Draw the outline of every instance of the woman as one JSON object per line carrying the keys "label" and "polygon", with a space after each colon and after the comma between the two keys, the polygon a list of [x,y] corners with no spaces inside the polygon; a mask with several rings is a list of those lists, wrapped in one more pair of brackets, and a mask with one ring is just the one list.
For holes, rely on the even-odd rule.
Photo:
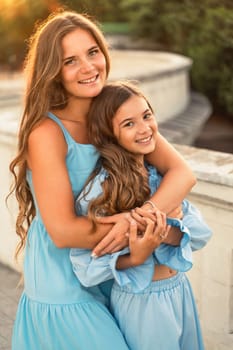
{"label": "woman", "polygon": [[[24,265],[24,274],[25,288],[19,303],[13,333],[12,349],[36,349],[77,350],[110,349],[124,350],[128,348],[113,318],[105,305],[105,294],[107,287],[101,285],[90,289],[85,289],[74,275],[69,258],[70,247],[88,248],[93,249],[99,241],[98,254],[117,251],[129,243],[125,234],[130,226],[124,214],[117,215],[115,224],[98,224],[94,234],[92,230],[92,224],[87,218],[75,216],[74,200],[81,191],[87,178],[94,168],[98,157],[96,149],[91,145],[87,135],[86,117],[93,97],[100,93],[106,81],[110,66],[108,50],[102,34],[96,25],[84,16],[71,12],[62,12],[51,16],[38,27],[30,42],[29,52],[26,61],[27,83],[25,98],[25,106],[19,131],[18,154],[9,167],[16,178],[14,190],[19,204],[19,212],[16,224],[17,234],[21,237],[17,253],[26,245]],[[173,148],[159,135],[156,150],[147,157],[149,162],[153,163],[165,177],[160,188],[152,198],[162,210],[168,212],[177,206],[195,182],[192,172]],[[165,194],[170,187],[170,199]],[[171,187],[170,179],[174,180]],[[146,203],[145,208],[151,207]]]}

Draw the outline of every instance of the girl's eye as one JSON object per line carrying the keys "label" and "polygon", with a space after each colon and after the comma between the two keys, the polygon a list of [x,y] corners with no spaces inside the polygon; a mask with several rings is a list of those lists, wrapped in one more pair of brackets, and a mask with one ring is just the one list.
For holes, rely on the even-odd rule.
{"label": "girl's eye", "polygon": [[149,119],[153,116],[152,115],[151,113],[147,113],[144,115],[144,119]]}
{"label": "girl's eye", "polygon": [[134,125],[132,121],[130,121],[126,123],[125,122],[124,127],[130,127]]}

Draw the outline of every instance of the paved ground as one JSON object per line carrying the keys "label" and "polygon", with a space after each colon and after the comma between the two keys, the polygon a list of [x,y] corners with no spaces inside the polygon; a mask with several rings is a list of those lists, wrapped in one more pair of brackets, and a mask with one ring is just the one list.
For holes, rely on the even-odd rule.
{"label": "paved ground", "polygon": [[20,279],[20,275],[14,271],[4,265],[0,264],[0,350],[11,350],[11,338],[12,328],[17,306],[18,302],[20,296],[22,291],[22,287],[18,287]]}

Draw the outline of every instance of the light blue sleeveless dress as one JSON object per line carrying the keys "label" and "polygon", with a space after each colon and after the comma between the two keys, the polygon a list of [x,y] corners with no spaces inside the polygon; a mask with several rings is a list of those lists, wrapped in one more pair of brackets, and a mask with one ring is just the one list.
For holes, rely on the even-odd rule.
{"label": "light blue sleeveless dress", "polygon": [[[54,245],[43,224],[38,208],[36,207],[37,213],[29,229],[26,247],[24,265],[24,277],[25,287],[19,303],[13,330],[12,345],[12,350],[129,350],[121,333],[114,319],[105,304],[106,299],[104,294],[108,292],[104,285],[88,288],[83,287],[73,272],[69,256],[70,248],[59,249]],[[49,117],[61,127],[68,147],[66,161],[75,200],[81,191],[88,176],[92,171],[98,158],[98,154],[92,145],[80,144],[75,142],[57,117],[49,112]],[[33,195],[34,194],[31,171],[27,170],[27,179]]]}

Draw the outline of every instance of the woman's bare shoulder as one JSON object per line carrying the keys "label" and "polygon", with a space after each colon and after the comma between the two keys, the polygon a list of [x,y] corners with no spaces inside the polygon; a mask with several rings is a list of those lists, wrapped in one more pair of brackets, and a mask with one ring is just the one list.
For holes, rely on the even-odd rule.
{"label": "woman's bare shoulder", "polygon": [[35,143],[33,142],[38,142],[47,144],[48,143],[55,142],[55,143],[63,141],[62,143],[64,142],[64,138],[63,133],[59,125],[51,119],[49,118],[45,118],[34,127],[30,133],[29,138],[29,145]]}
{"label": "woman's bare shoulder", "polygon": [[32,158],[36,159],[40,154],[44,156],[46,153],[46,157],[51,160],[62,157],[63,160],[67,152],[67,145],[62,131],[59,125],[55,122],[49,118],[45,118],[36,126],[33,129],[30,133],[28,140],[28,159],[29,163]]}

